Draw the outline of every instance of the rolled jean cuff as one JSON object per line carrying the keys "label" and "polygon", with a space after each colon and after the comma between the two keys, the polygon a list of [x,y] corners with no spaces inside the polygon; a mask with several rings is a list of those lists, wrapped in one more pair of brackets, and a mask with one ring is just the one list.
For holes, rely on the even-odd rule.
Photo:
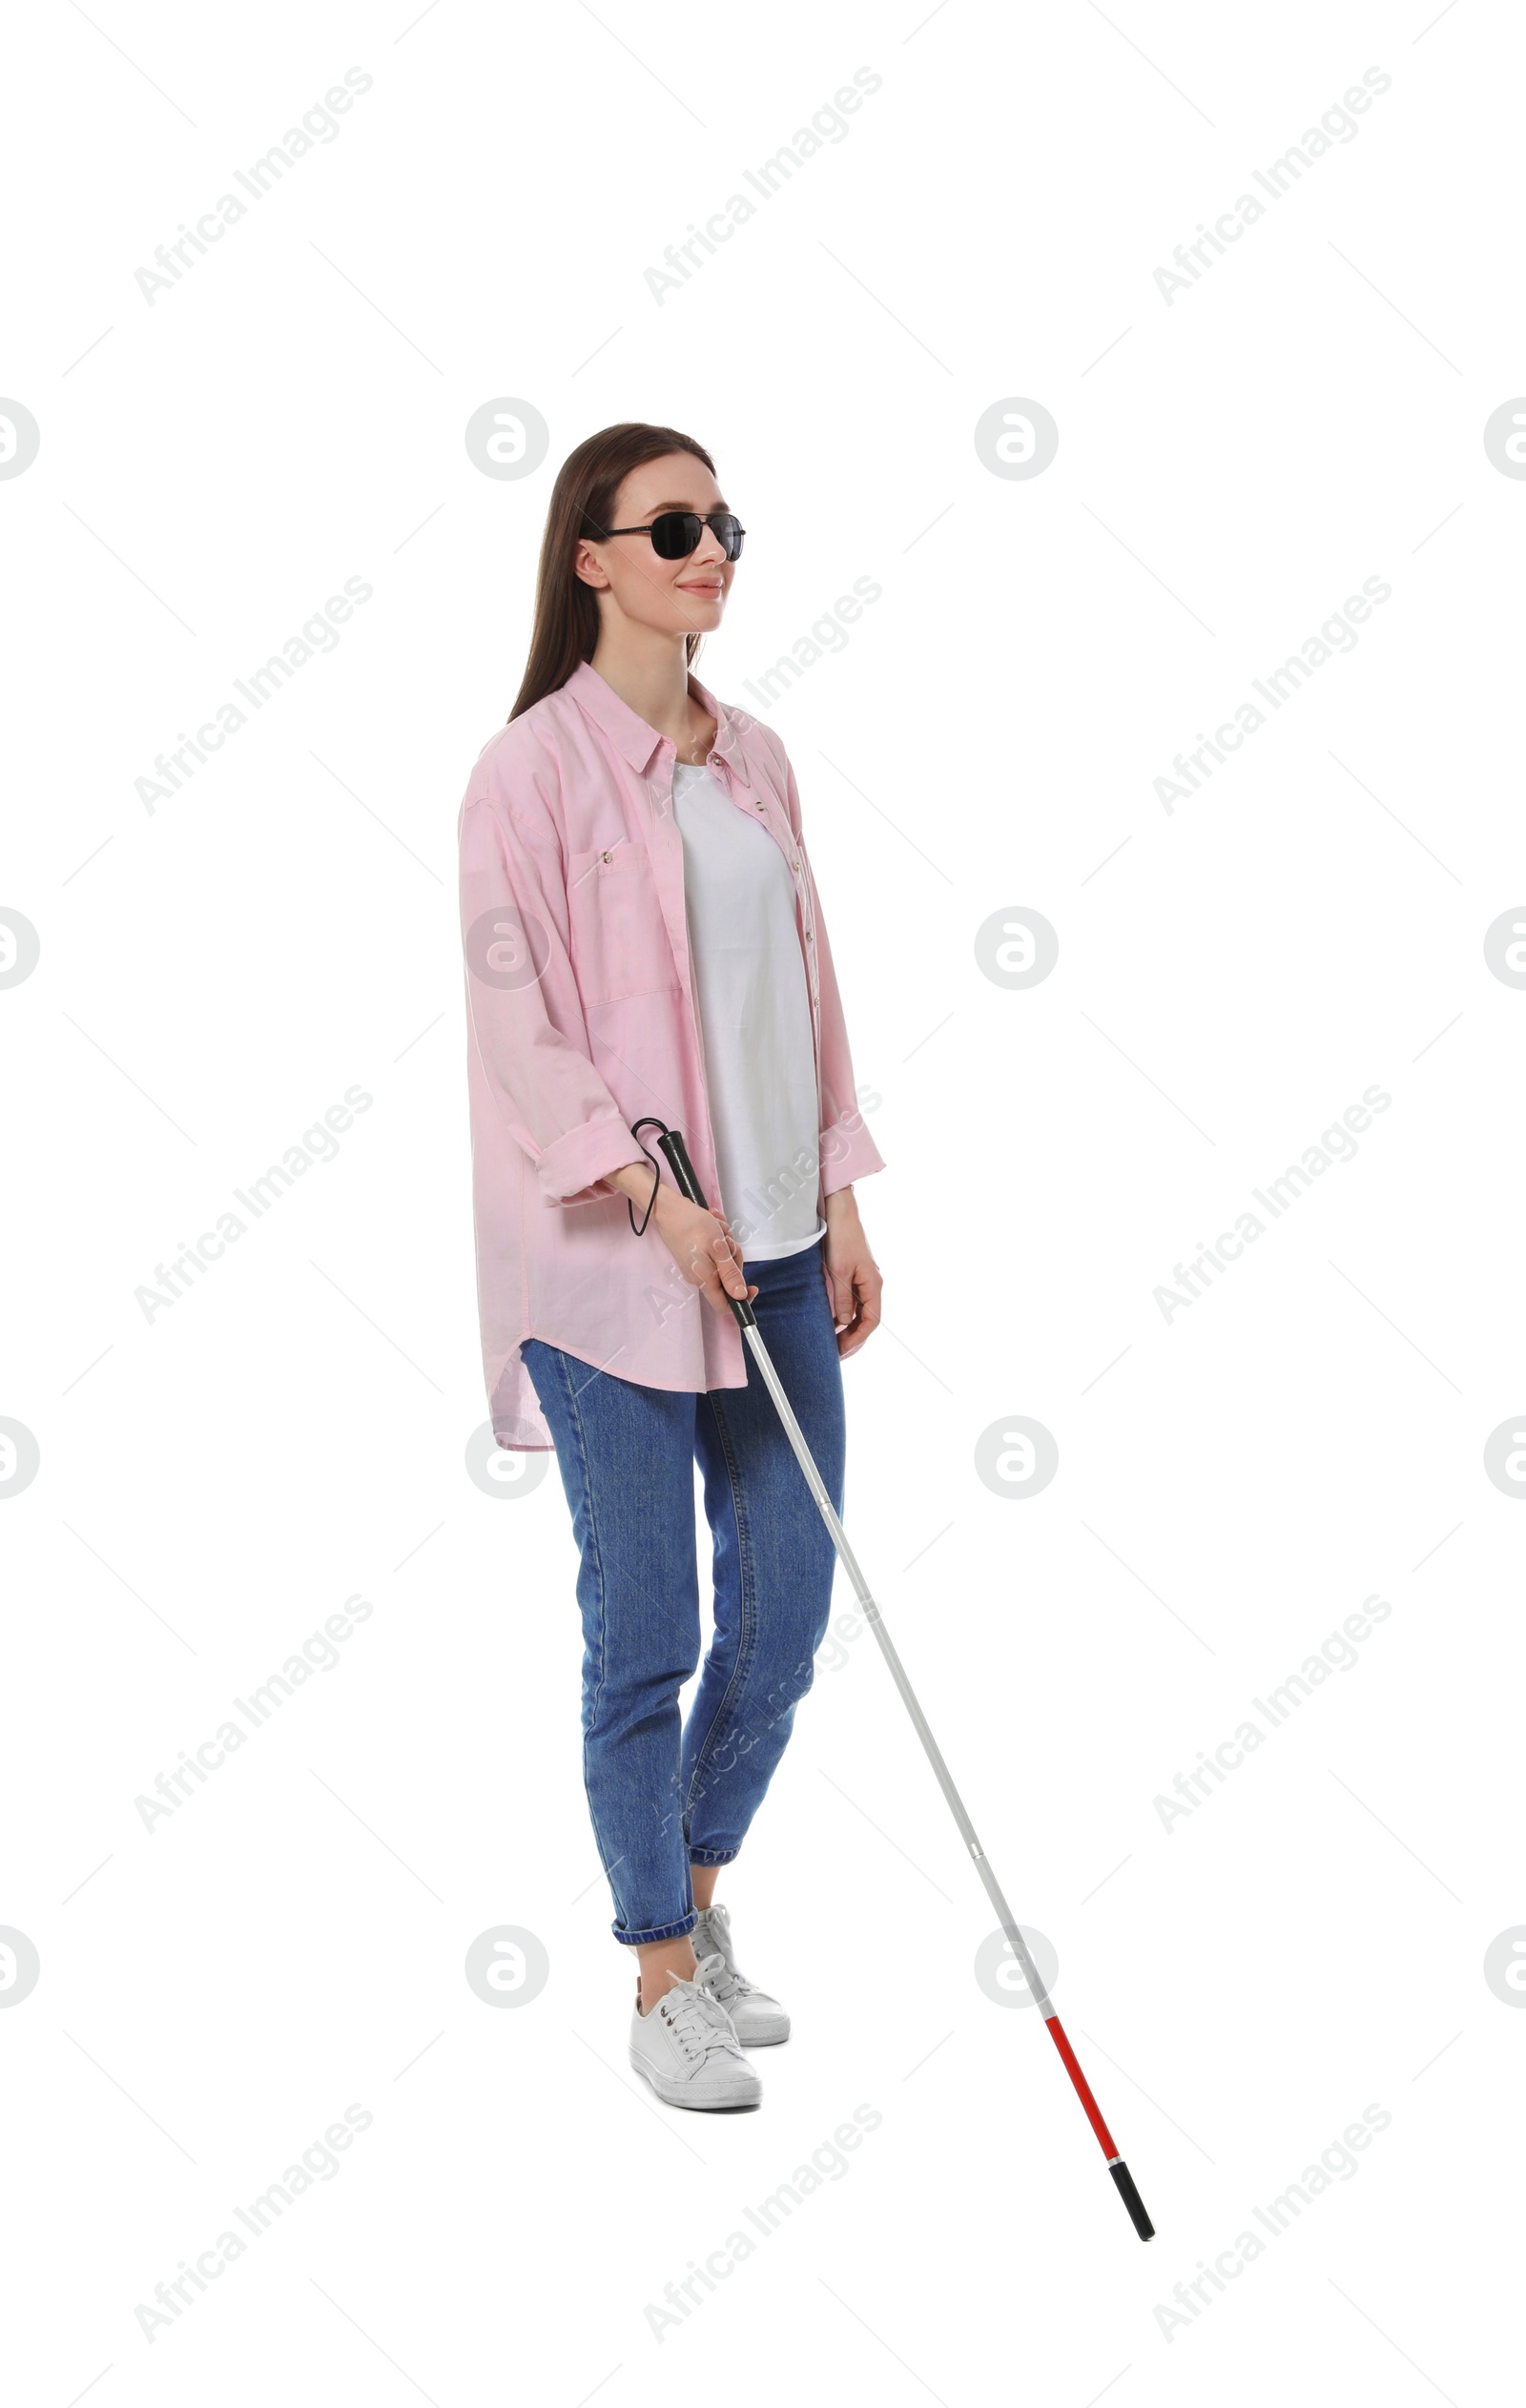
{"label": "rolled jean cuff", "polygon": [[728,1851],[699,1848],[691,1845],[689,1849],[689,1861],[691,1865],[712,1866],[722,1866],[735,1860],[740,1850],[732,1849]]}
{"label": "rolled jean cuff", "polygon": [[622,1931],[613,1925],[614,1937],[624,1945],[651,1945],[686,1936],[693,1929],[696,1919],[695,1911],[691,1909],[685,1917],[664,1925],[632,1931]]}

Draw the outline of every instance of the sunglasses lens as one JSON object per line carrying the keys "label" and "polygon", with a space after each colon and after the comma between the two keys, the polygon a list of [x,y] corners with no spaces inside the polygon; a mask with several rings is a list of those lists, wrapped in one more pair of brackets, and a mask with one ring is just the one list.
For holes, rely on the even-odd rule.
{"label": "sunglasses lens", "polygon": [[673,560],[686,558],[696,548],[702,537],[703,522],[694,514],[687,512],[670,512],[658,515],[651,523],[651,539],[654,552],[663,559]]}
{"label": "sunglasses lens", "polygon": [[692,512],[664,512],[651,521],[650,535],[655,555],[666,560],[686,559],[698,547],[707,525],[711,527],[730,563],[741,555],[744,529],[733,514],[716,513],[707,520]]}

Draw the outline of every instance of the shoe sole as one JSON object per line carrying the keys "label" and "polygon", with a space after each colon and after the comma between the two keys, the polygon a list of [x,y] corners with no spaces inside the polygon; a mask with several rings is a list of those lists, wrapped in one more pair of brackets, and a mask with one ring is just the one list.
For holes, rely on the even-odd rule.
{"label": "shoe sole", "polygon": [[652,2071],[636,2050],[632,2048],[628,2051],[632,2068],[666,2104],[697,2111],[725,2112],[747,2111],[756,2109],[761,2103],[761,2090],[747,2096],[731,2099],[700,2099],[685,2091],[678,2091]]}
{"label": "shoe sole", "polygon": [[787,2021],[784,2029],[776,2031],[767,2031],[754,2035],[745,2034],[739,2030],[737,2035],[741,2046],[745,2048],[780,2045],[790,2038],[790,2027]]}

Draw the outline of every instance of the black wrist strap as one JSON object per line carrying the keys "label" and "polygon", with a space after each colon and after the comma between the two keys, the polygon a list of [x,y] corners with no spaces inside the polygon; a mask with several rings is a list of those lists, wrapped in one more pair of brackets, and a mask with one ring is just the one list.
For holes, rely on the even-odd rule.
{"label": "black wrist strap", "polygon": [[653,1162],[653,1185],[650,1197],[639,1226],[635,1221],[631,1201],[628,1196],[628,1213],[633,1232],[638,1236],[644,1233],[650,1220],[660,1181],[660,1167]]}
{"label": "black wrist strap", "polygon": [[652,1205],[657,1200],[657,1190],[662,1183],[662,1166],[641,1133],[645,1129],[662,1129],[662,1134],[670,1134],[670,1127],[653,1113],[643,1113],[630,1133],[652,1168],[652,1190],[648,1198],[648,1207],[640,1218],[640,1228],[635,1228],[635,1215],[630,1209],[630,1197],[626,1197],[626,1215],[639,1239],[652,1215]]}

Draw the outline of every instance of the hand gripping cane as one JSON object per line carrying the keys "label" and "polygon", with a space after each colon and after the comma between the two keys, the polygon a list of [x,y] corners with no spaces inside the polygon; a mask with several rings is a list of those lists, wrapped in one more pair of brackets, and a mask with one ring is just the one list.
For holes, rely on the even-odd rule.
{"label": "hand gripping cane", "polygon": [[[996,1879],[835,1513],[763,1341],[751,1302],[733,1297],[728,1299],[776,1408],[794,1451],[883,1656],[1009,1944],[1107,2162],[1109,2171],[1141,2240],[1149,2241],[1155,2230],[1127,2167],[1120,2155],[1021,1930]],[[660,1131],[657,1141],[681,1193],[704,1209],[710,1209],[679,1131],[650,1118],[637,1122],[634,1134],[650,1124]]]}

